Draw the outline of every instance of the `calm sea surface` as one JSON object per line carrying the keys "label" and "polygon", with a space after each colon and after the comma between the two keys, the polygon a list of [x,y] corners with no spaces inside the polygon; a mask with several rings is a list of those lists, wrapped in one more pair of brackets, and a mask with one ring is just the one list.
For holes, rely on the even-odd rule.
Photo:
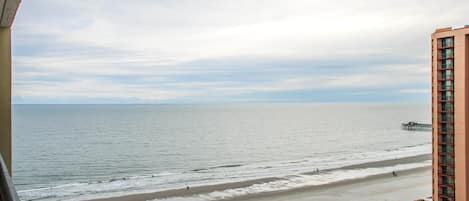
{"label": "calm sea surface", "polygon": [[431,132],[408,132],[400,129],[400,124],[406,121],[431,122],[431,106],[423,104],[240,104],[236,105],[14,105],[13,123],[14,143],[14,181],[23,200],[75,200],[130,193],[155,191],[183,187],[187,185],[200,185],[274,176],[294,175],[298,172],[334,168],[350,164],[431,153]]}

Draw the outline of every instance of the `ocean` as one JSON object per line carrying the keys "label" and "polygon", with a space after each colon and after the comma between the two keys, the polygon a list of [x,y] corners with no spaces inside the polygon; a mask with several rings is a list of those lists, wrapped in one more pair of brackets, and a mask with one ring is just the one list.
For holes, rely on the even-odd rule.
{"label": "ocean", "polygon": [[[191,187],[269,178],[280,179],[241,188],[221,190],[192,197],[191,200],[212,200],[235,197],[248,194],[290,189],[311,185],[318,185],[375,174],[430,165],[429,161],[402,164],[391,166],[346,170],[341,167],[378,161],[422,155],[431,153],[431,132],[407,131],[401,130],[401,123],[411,121],[431,123],[431,106],[426,104],[366,103],[253,103],[249,104],[176,105],[13,105],[13,132],[14,182],[22,200],[83,200]],[[305,174],[320,170],[328,174]]]}

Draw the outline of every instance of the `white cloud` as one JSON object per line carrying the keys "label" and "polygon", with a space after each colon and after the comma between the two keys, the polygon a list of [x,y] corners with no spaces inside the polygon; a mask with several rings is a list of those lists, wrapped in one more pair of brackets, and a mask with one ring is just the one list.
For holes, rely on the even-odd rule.
{"label": "white cloud", "polygon": [[[48,0],[44,2],[24,1],[16,22],[14,44],[18,53],[14,54],[15,72],[15,96],[60,96],[71,95],[101,97],[129,97],[152,100],[166,100],[214,93],[227,95],[271,91],[303,90],[325,88],[345,88],[394,87],[419,84],[429,81],[429,35],[435,27],[463,23],[469,16],[465,9],[469,5],[469,1],[454,1],[445,7],[445,12],[441,12],[441,4],[438,0],[426,1],[381,1],[361,0],[357,1],[333,0],[327,2],[304,0],[283,1],[277,0],[205,1],[118,1],[62,1]],[[324,73],[298,72],[294,74],[277,74],[268,80],[254,82],[238,78],[213,81],[208,80],[174,80],[175,75],[211,74],[208,72],[230,72],[226,64],[191,67],[190,62],[249,58],[286,61],[322,59],[344,63],[345,59],[356,58],[356,62],[366,62],[370,57],[390,64],[364,64],[362,71],[358,70],[359,63],[353,63],[347,73],[336,72],[332,74]],[[101,78],[105,76],[130,76],[140,76],[141,83]],[[31,84],[35,81],[41,81],[45,77],[58,77],[62,81],[50,81]],[[320,72],[322,67],[310,62],[310,69],[316,69]],[[250,66],[237,69],[249,73]],[[200,89],[194,94],[193,88]],[[398,60],[393,62],[387,58]]]}
{"label": "white cloud", "polygon": [[399,91],[400,93],[407,94],[429,94],[431,93],[430,89],[403,89]]}

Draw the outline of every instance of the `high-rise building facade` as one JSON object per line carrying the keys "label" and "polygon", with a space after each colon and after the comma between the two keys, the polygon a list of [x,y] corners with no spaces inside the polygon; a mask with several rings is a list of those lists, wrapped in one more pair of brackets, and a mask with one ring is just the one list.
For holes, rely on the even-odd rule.
{"label": "high-rise building facade", "polygon": [[457,29],[449,28],[437,29],[432,35],[432,116],[433,132],[432,136],[433,144],[433,201],[469,201],[469,111],[469,26]]}

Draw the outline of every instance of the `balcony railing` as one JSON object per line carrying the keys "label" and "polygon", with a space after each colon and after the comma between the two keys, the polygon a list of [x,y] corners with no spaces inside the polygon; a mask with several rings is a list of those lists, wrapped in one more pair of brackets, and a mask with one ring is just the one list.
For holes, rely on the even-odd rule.
{"label": "balcony railing", "polygon": [[450,91],[454,90],[454,86],[450,85],[452,86],[439,86],[439,88],[437,88],[441,91]]}
{"label": "balcony railing", "polygon": [[454,195],[450,196],[441,194],[439,196],[440,200],[438,201],[455,201]]}
{"label": "balcony railing", "polygon": [[441,49],[448,48],[452,48],[454,47],[454,43],[452,42],[442,42],[438,44],[438,48]]}
{"label": "balcony railing", "polygon": [[439,193],[440,200],[438,201],[455,201],[454,198],[454,193],[447,192],[441,191]]}
{"label": "balcony railing", "polygon": [[439,149],[439,154],[442,155],[449,156],[453,156],[454,154],[454,150],[452,149],[441,149],[440,151]]}
{"label": "balcony railing", "polygon": [[438,78],[438,80],[441,80],[439,81],[444,80],[454,80],[454,75],[439,75]]}
{"label": "balcony railing", "polygon": [[450,96],[442,96],[438,99],[441,101],[454,101],[454,97]]}
{"label": "balcony railing", "polygon": [[454,122],[454,117],[451,115],[442,115],[440,119],[438,120],[441,122]]}
{"label": "balcony railing", "polygon": [[439,194],[444,196],[453,197],[454,195],[454,191],[450,190],[441,190],[440,188],[439,193]]}
{"label": "balcony railing", "polygon": [[438,56],[438,59],[442,60],[445,59],[453,59],[454,58],[454,54],[442,54]]}
{"label": "balcony railing", "polygon": [[441,143],[452,144],[454,143],[454,138],[452,136],[448,135],[444,136],[440,136],[439,138],[439,142]]}
{"label": "balcony railing", "polygon": [[442,103],[438,109],[438,112],[453,112],[454,110],[454,106],[452,104],[444,103],[443,104]]}
{"label": "balcony railing", "polygon": [[1,201],[20,201],[11,179],[9,173],[2,156],[0,155],[0,195]]}
{"label": "balcony railing", "polygon": [[455,66],[451,63],[452,64],[445,64],[439,63],[438,65],[438,69],[443,70],[453,69],[454,67]]}
{"label": "balcony railing", "polygon": [[448,180],[442,179],[441,182],[442,185],[454,185],[454,183],[455,185],[454,180],[452,180],[446,179]]}
{"label": "balcony railing", "polygon": [[450,157],[440,157],[439,159],[439,163],[441,164],[450,165],[454,165],[454,159]]}
{"label": "balcony railing", "polygon": [[449,176],[454,176],[454,171],[450,170],[452,171],[439,171],[438,174],[440,174],[441,176],[441,174]]}
{"label": "balcony railing", "polygon": [[454,129],[452,128],[439,128],[439,132],[441,133],[452,134],[454,133]]}
{"label": "balcony railing", "polygon": [[454,130],[439,130],[439,133],[442,134],[454,135]]}
{"label": "balcony railing", "polygon": [[440,123],[453,122],[454,122],[454,118],[448,117],[443,118],[439,119]]}
{"label": "balcony railing", "polygon": [[452,168],[446,167],[439,167],[438,173],[441,174],[452,176],[454,175],[454,170]]}
{"label": "balcony railing", "polygon": [[454,111],[455,110],[451,107],[446,107],[448,108],[440,108],[439,107],[438,112],[443,113],[453,113]]}

